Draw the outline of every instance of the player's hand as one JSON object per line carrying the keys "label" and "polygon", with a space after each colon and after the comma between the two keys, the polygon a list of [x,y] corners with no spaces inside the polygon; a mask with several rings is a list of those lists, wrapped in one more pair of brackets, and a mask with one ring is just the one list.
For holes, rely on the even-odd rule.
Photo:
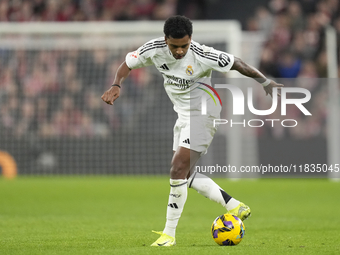
{"label": "player's hand", "polygon": [[113,86],[105,92],[104,93],[101,97],[102,100],[108,104],[113,105],[113,102],[119,97],[120,93],[120,88],[117,86]]}
{"label": "player's hand", "polygon": [[[264,87],[263,87],[266,93],[266,97],[269,94],[272,98],[272,94],[273,88],[280,88],[285,86],[283,84],[279,84],[272,80],[271,80],[270,84]],[[281,96],[279,92],[278,95],[279,96]]]}

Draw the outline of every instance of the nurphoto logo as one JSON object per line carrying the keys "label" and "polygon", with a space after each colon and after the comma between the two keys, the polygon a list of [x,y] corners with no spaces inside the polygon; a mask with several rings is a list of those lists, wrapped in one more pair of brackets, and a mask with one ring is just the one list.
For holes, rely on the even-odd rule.
{"label": "nurphoto logo", "polygon": [[[306,116],[310,116],[312,115],[306,108],[303,104],[307,103],[311,99],[311,95],[310,91],[304,88],[282,87],[284,88],[280,88],[281,92],[281,115],[286,117],[287,111],[287,105],[294,105]],[[274,122],[280,121],[282,126],[285,127],[294,127],[299,123],[294,119],[286,119],[282,120],[278,119],[251,119],[246,122],[245,118],[242,122],[236,122],[232,120],[222,119],[214,119],[214,126],[230,123],[230,126],[237,125],[241,125],[245,127],[247,123],[249,127],[262,127],[265,121],[271,122],[271,126],[274,127]],[[216,84],[215,89],[227,89],[231,92],[233,100],[232,109],[233,115],[245,115],[245,97],[243,91],[238,87],[234,85],[228,84]],[[247,92],[247,104],[249,111],[255,115],[262,116],[270,115],[276,111],[278,104],[278,89],[273,87],[272,100],[272,104],[270,108],[266,110],[255,109],[253,102],[253,88],[248,87]],[[207,98],[208,98],[205,94],[201,99],[201,114],[206,116],[207,112]],[[287,93],[291,93],[300,94],[305,97],[299,98],[287,98]]]}

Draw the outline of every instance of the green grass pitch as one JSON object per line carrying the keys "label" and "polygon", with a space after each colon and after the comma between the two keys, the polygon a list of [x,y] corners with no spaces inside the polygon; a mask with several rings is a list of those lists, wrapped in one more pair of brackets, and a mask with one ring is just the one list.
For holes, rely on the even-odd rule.
{"label": "green grass pitch", "polygon": [[189,189],[188,199],[179,223],[176,237],[177,245],[173,247],[150,247],[150,244],[159,237],[150,230],[162,230],[164,226],[169,188],[168,177],[127,176],[121,177],[114,176],[97,177],[20,177],[14,180],[0,179],[0,254],[46,254],[172,254],[303,254],[340,254],[340,183],[321,179],[268,179],[232,181],[225,179],[214,179],[217,183],[233,196],[249,205],[252,210],[252,217],[245,221],[246,230],[244,239],[239,245],[232,247],[219,247],[213,240],[210,234],[210,228],[214,218],[226,212],[221,206],[203,197],[193,190]]}

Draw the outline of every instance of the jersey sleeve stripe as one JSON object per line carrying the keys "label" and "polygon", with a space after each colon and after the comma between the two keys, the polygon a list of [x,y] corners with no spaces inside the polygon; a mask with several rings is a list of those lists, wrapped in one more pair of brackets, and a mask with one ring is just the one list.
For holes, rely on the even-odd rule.
{"label": "jersey sleeve stripe", "polygon": [[150,45],[144,46],[140,49],[142,50],[149,49],[147,48],[159,46],[164,46],[165,48],[166,44],[152,44]]}
{"label": "jersey sleeve stripe", "polygon": [[157,41],[149,42],[143,45],[140,50],[140,54],[142,54],[147,51],[153,49],[157,47],[159,48],[167,46],[166,45],[166,44],[164,40],[160,40],[162,41]]}
{"label": "jersey sleeve stripe", "polygon": [[141,49],[141,50],[139,54],[141,55],[146,52],[153,49],[158,48],[162,48],[166,47],[166,43],[165,45],[158,45],[145,48]]}
{"label": "jersey sleeve stripe", "polygon": [[218,59],[217,57],[213,56],[205,55],[205,54],[200,52],[196,49],[194,48],[190,48],[193,52],[200,56],[213,61],[217,61]]}
{"label": "jersey sleeve stripe", "polygon": [[147,43],[142,46],[142,48],[150,47],[151,46],[161,45],[165,45],[167,44],[163,41],[154,41],[156,42]]}
{"label": "jersey sleeve stripe", "polygon": [[199,52],[205,55],[211,56],[214,57],[218,57],[218,54],[216,53],[211,52],[207,53],[204,53],[203,49],[193,44],[191,44],[190,47],[192,47],[198,51]]}

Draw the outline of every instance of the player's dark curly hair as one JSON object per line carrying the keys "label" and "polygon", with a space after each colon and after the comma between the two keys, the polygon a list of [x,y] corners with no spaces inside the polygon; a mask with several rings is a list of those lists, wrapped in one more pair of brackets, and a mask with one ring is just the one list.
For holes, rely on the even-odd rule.
{"label": "player's dark curly hair", "polygon": [[177,39],[183,38],[183,37],[187,35],[191,37],[193,31],[192,24],[192,23],[187,17],[183,16],[177,15],[169,18],[165,21],[164,28],[163,30],[166,37],[171,37]]}

